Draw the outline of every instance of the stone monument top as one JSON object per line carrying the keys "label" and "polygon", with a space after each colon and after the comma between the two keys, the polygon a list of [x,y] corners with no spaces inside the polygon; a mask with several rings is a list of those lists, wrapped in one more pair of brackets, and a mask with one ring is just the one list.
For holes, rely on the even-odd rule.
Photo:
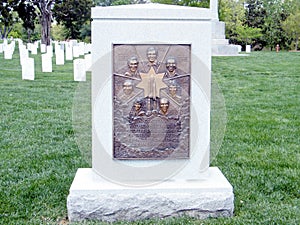
{"label": "stone monument top", "polygon": [[[147,19],[147,20],[152,19],[156,19],[163,18],[166,20],[199,20],[199,18],[210,20],[211,18],[211,13],[209,9],[183,6],[172,5],[153,3],[147,4],[136,4],[116,6],[104,7],[96,7],[92,9],[92,18],[120,19],[129,18],[133,19],[135,18],[140,20]],[[125,11],[128,10],[128,12]]]}

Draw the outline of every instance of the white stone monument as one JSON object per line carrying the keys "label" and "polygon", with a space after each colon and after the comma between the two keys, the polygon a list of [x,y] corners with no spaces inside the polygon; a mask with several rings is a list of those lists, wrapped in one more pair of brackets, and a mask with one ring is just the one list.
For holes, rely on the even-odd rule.
{"label": "white stone monument", "polygon": [[92,65],[92,55],[90,54],[86,54],[85,56],[84,54],[85,66],[85,70],[87,71],[91,71]]}
{"label": "white stone monument", "polygon": [[47,48],[45,44],[41,44],[40,46],[41,50],[40,48],[41,53],[46,53],[47,52]]}
{"label": "white stone monument", "polygon": [[5,46],[4,49],[4,59],[12,59],[14,51],[15,46],[11,43],[12,44],[3,45]]}
{"label": "white stone monument", "polygon": [[29,58],[29,54],[28,50],[25,45],[21,44],[19,44],[20,61],[20,64],[23,65],[25,61]]}
{"label": "white stone monument", "polygon": [[229,40],[225,38],[225,23],[221,21],[219,21],[218,12],[218,0],[210,0],[210,7],[212,18],[212,55],[215,56],[234,56],[238,55],[239,51],[239,47],[240,46],[236,45],[229,44]]}
{"label": "white stone monument", "polygon": [[52,72],[52,58],[50,54],[46,53],[44,54],[42,54],[42,72]]}
{"label": "white stone monument", "polygon": [[66,42],[65,44],[66,54],[66,60],[73,60],[73,47],[71,43],[70,42]]}
{"label": "white stone monument", "polygon": [[82,56],[85,54],[85,43],[84,42],[80,42],[78,43],[79,51],[79,55]]}
{"label": "white stone monument", "polygon": [[65,61],[64,50],[63,46],[61,46],[59,45],[56,49],[55,53],[56,61],[56,65],[64,65]]}
{"label": "white stone monument", "polygon": [[[104,7],[96,7],[92,9],[92,58],[93,62],[92,71],[92,168],[82,168],[77,171],[67,200],[68,216],[71,222],[87,219],[97,219],[102,221],[135,220],[154,218],[176,217],[186,215],[198,218],[202,218],[233,215],[233,188],[218,168],[209,166],[210,144],[211,54],[211,11],[206,9],[154,4],[139,4],[135,5]],[[121,92],[127,83],[136,84],[133,92]],[[182,91],[175,93],[167,90],[174,85]]]}
{"label": "white stone monument", "polygon": [[26,59],[25,59],[23,64],[22,65],[22,79],[25,80],[34,80],[35,76],[35,70],[34,59],[32,58],[28,58]]}
{"label": "white stone monument", "polygon": [[80,50],[78,45],[74,45],[76,46],[73,46],[73,56],[74,58],[78,58],[80,55]]}
{"label": "white stone monument", "polygon": [[246,53],[251,53],[251,45],[246,45]]}
{"label": "white stone monument", "polygon": [[53,46],[52,45],[48,45],[47,47],[46,45],[46,53],[52,57],[53,57]]}
{"label": "white stone monument", "polygon": [[86,75],[85,64],[85,60],[83,59],[77,59],[73,60],[73,69],[74,77],[74,81],[86,81]]}

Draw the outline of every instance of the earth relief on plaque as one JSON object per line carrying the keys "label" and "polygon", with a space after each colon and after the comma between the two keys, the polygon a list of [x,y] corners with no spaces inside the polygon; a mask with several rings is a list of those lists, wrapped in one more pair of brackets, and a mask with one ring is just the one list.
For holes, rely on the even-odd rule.
{"label": "earth relief on plaque", "polygon": [[116,159],[184,159],[189,158],[190,120],[190,91],[191,45],[156,44],[152,45],[142,44],[113,44],[113,113],[114,119],[113,130],[114,134],[113,147],[113,157]]}

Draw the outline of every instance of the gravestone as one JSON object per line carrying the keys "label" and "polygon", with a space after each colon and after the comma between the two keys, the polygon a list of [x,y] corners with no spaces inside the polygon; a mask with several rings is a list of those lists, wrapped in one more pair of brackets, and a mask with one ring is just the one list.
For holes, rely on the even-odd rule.
{"label": "gravestone", "polygon": [[73,62],[73,67],[74,81],[86,81],[86,75],[85,64],[85,60],[83,59],[75,59]]}
{"label": "gravestone", "polygon": [[35,43],[31,44],[31,54],[36,55],[37,55],[38,46],[38,42],[33,42]]}
{"label": "gravestone", "polygon": [[12,59],[14,51],[15,46],[13,45],[15,44],[12,43],[8,44],[3,46],[5,46],[4,49],[4,59]]}
{"label": "gravestone", "polygon": [[185,215],[200,218],[223,216],[233,216],[233,188],[218,168],[209,166],[210,144],[211,48],[211,11],[207,9],[155,4],[139,4],[135,5],[104,7],[96,7],[92,9],[92,116],[92,168],[79,168],[73,181],[67,201],[69,221],[78,221],[86,219],[96,219],[109,222],[121,220],[129,221],[152,218],[176,217]]}
{"label": "gravestone", "polygon": [[22,79],[25,80],[34,80],[35,76],[35,72],[34,59],[32,58],[28,58],[24,59],[22,66]]}
{"label": "gravestone", "polygon": [[56,65],[64,65],[65,61],[64,45],[58,44],[55,47],[55,53],[56,61]]}
{"label": "gravestone", "polygon": [[71,43],[70,42],[66,42],[65,44],[66,54],[66,60],[73,60],[73,47]]}
{"label": "gravestone", "polygon": [[22,65],[24,64],[24,60],[25,61],[29,58],[29,54],[27,49],[25,45],[21,44],[19,44],[20,60],[20,64]]}
{"label": "gravestone", "polygon": [[80,57],[81,55],[82,57],[85,53],[85,43],[83,42],[79,42],[78,45],[79,49],[78,49]]}
{"label": "gravestone", "polygon": [[251,45],[246,45],[246,53],[251,53]]}
{"label": "gravestone", "polygon": [[80,50],[78,45],[74,45],[76,46],[73,46],[73,56],[74,58],[78,58],[80,55],[80,51],[78,50]]}
{"label": "gravestone", "polygon": [[41,50],[40,48],[41,53],[46,53],[47,51],[47,46],[45,44],[41,44],[40,46]]}
{"label": "gravestone", "polygon": [[51,57],[53,57],[53,46],[52,45],[48,45],[47,47],[46,45],[46,53]]}
{"label": "gravestone", "polygon": [[92,63],[92,55],[90,54],[86,54],[85,56],[84,54],[85,66],[85,70],[87,71],[91,71]]}
{"label": "gravestone", "polygon": [[44,54],[42,54],[42,72],[52,72],[52,58],[50,54],[46,53]]}
{"label": "gravestone", "polygon": [[87,54],[91,52],[91,44],[89,43],[87,44],[85,44],[85,54]]}

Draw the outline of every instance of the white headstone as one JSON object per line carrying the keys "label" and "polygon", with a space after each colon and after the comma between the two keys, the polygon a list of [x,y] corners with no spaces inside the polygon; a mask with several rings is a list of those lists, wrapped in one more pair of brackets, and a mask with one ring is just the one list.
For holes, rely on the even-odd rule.
{"label": "white headstone", "polygon": [[27,58],[22,65],[22,79],[25,80],[34,80],[35,76],[35,70],[34,59],[32,58]]}
{"label": "white headstone", "polygon": [[66,60],[73,60],[73,49],[72,45],[68,42],[65,44],[66,54]]}
{"label": "white headstone", "polygon": [[42,54],[42,72],[52,72],[52,58],[50,54],[46,53],[47,54]]}
{"label": "white headstone", "polygon": [[85,43],[83,42],[79,42],[78,47],[79,47],[79,51],[78,49],[79,52],[79,55],[82,56],[85,54]]}
{"label": "white headstone", "polygon": [[[79,169],[74,179],[67,202],[69,219],[73,221],[85,219],[97,219],[110,222],[120,220],[137,220],[158,217],[181,216],[185,215],[201,218],[221,216],[231,216],[233,212],[233,188],[217,167],[209,167],[210,143],[211,58],[211,13],[210,9],[154,4],[138,4],[124,6],[98,7],[92,8],[92,77],[92,131],[92,169]],[[177,56],[177,66],[183,70],[175,75],[170,75],[166,69],[165,59]],[[124,94],[121,89],[128,79],[135,84],[136,93],[125,100],[120,100]],[[167,88],[175,78],[180,83],[182,91],[181,95],[170,97]],[[133,56],[138,58],[140,74],[128,70],[127,60]],[[165,105],[179,109],[180,114],[166,115]],[[142,111],[132,103],[140,102],[142,97]],[[153,55],[157,55],[157,61],[152,62]],[[169,133],[170,126],[177,129]],[[174,147],[172,140],[179,144]],[[179,134],[177,125],[182,129]],[[176,140],[177,135],[183,142]],[[116,156],[116,148],[120,154]],[[185,102],[180,103],[183,97]]]}
{"label": "white headstone", "polygon": [[64,50],[60,48],[62,47],[60,46],[56,49],[55,53],[56,59],[56,65],[64,65]]}
{"label": "white headstone", "polygon": [[91,54],[87,54],[84,56],[85,64],[86,71],[91,71],[92,63],[92,55]]}
{"label": "white headstone", "polygon": [[31,47],[31,54],[36,55],[37,55],[37,51],[38,47],[36,44],[32,44]]}
{"label": "white headstone", "polygon": [[246,45],[246,53],[251,53],[251,45]]}
{"label": "white headstone", "polygon": [[46,53],[47,49],[46,50],[46,45],[45,44],[41,44],[40,48],[41,46],[41,53]]}
{"label": "white headstone", "polygon": [[8,40],[6,39],[3,40],[3,45],[6,46],[8,45]]}
{"label": "white headstone", "polygon": [[85,54],[91,53],[91,44],[89,43],[87,44],[85,44]]}
{"label": "white headstone", "polygon": [[53,47],[54,46],[50,45],[46,47],[46,50],[47,54],[51,56],[52,58],[53,56]]}
{"label": "white headstone", "polygon": [[73,46],[73,56],[74,58],[78,58],[80,56],[79,47],[80,46],[75,45],[77,46]]}
{"label": "white headstone", "polygon": [[14,46],[11,42],[11,44],[7,44],[5,47],[4,52],[4,59],[12,59],[14,50]]}
{"label": "white headstone", "polygon": [[86,77],[85,64],[85,60],[83,59],[75,59],[73,62],[74,81],[86,81]]}
{"label": "white headstone", "polygon": [[27,59],[29,58],[29,54],[27,49],[25,45],[20,44],[19,47],[20,59],[20,63],[22,66],[25,62],[26,64]]}

